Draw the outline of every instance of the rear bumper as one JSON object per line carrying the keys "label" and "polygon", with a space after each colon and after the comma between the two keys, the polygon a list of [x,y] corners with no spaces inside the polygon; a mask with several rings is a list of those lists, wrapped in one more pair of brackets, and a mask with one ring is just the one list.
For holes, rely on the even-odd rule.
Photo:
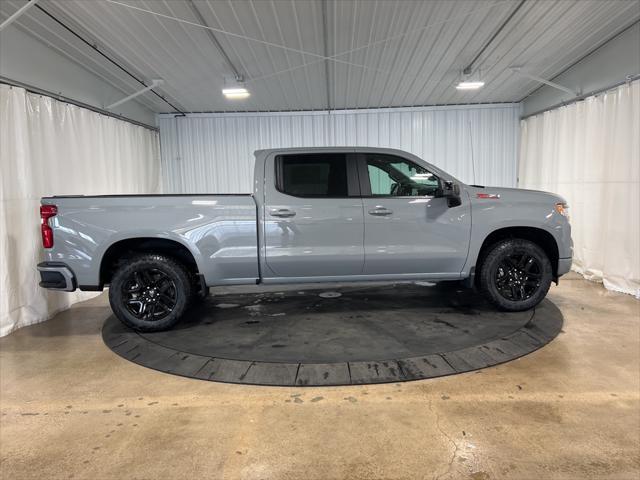
{"label": "rear bumper", "polygon": [[37,268],[40,274],[41,282],[40,280],[39,286],[43,288],[66,291],[73,291],[76,289],[77,285],[74,273],[68,266],[63,263],[55,262],[45,262],[38,264]]}
{"label": "rear bumper", "polygon": [[558,277],[567,273],[570,271],[572,263],[572,259],[573,258],[570,257],[566,258],[560,258],[558,261],[557,275]]}

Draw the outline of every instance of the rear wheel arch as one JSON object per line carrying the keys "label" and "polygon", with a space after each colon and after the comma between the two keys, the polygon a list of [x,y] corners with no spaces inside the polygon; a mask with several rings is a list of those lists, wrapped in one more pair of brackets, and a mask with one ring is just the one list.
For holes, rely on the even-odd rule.
{"label": "rear wheel arch", "polygon": [[121,240],[116,242],[109,246],[102,256],[100,264],[99,281],[101,286],[106,285],[110,283],[113,275],[121,262],[132,256],[143,253],[152,253],[161,254],[174,259],[184,265],[188,272],[197,277],[199,270],[198,265],[192,252],[183,244],[175,240],[162,238],[148,237],[136,237]]}

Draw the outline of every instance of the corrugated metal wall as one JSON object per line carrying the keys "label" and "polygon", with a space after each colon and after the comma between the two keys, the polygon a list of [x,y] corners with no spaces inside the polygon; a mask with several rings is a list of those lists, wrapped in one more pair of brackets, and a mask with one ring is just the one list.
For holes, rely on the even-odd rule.
{"label": "corrugated metal wall", "polygon": [[166,193],[244,193],[252,191],[253,151],[262,148],[315,146],[379,146],[397,148],[411,152],[452,174],[464,182],[500,186],[516,186],[517,177],[517,161],[519,134],[519,105],[515,104],[484,105],[321,112],[195,114],[179,117],[159,115],[159,123],[161,135],[164,186]]}

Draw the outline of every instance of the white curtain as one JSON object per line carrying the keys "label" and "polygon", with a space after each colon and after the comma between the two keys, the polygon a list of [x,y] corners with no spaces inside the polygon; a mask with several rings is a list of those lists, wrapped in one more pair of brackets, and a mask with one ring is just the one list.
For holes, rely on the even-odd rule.
{"label": "white curtain", "polygon": [[521,121],[521,150],[519,186],[555,192],[565,197],[569,202],[574,245],[574,269],[586,278],[603,282],[606,288],[635,295],[640,299],[640,81],[635,81],[599,95]]}
{"label": "white curtain", "polygon": [[39,277],[35,266],[43,259],[39,226],[39,200],[41,196],[73,194],[155,193],[160,189],[159,137],[155,131],[46,97],[28,93],[23,89],[0,84],[0,337],[20,327],[45,320],[57,312],[93,294],[53,292],[38,288]]}

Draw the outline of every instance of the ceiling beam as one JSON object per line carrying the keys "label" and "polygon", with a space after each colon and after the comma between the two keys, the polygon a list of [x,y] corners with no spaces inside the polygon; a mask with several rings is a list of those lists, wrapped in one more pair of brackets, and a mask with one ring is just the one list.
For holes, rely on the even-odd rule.
{"label": "ceiling beam", "polygon": [[325,81],[327,101],[327,109],[329,112],[332,108],[330,87],[330,83],[329,64],[330,58],[328,54],[328,23],[327,19],[328,15],[328,5],[326,0],[322,0],[321,8],[322,10],[323,42],[325,71]]}
{"label": "ceiling beam", "polygon": [[158,86],[162,85],[163,80],[159,79],[154,79],[150,85],[122,99],[106,107],[108,111],[122,104],[143,94],[149,91]]}
{"label": "ceiling beam", "polygon": [[521,0],[519,4],[516,7],[509,15],[485,44],[474,57],[471,61],[463,70],[463,74],[470,75],[473,71],[474,64],[487,49],[495,39],[502,31],[524,4],[526,0]]}
{"label": "ceiling beam", "polygon": [[517,74],[531,79],[547,85],[570,94],[576,97],[580,95],[580,92],[577,92],[569,88],[554,82],[550,81],[538,76],[523,71],[521,67],[508,67],[511,71]]}
{"label": "ceiling beam", "polygon": [[205,29],[206,32],[211,42],[223,58],[228,67],[230,68],[234,75],[236,81],[240,82],[244,81],[245,77],[233,63],[230,58],[209,26],[193,1],[194,0],[188,0],[188,3],[197,19]]}
{"label": "ceiling beam", "polygon": [[20,8],[12,15],[5,20],[0,26],[0,31],[1,31],[12,23],[22,15],[30,8],[38,2],[38,0],[30,0]]}

